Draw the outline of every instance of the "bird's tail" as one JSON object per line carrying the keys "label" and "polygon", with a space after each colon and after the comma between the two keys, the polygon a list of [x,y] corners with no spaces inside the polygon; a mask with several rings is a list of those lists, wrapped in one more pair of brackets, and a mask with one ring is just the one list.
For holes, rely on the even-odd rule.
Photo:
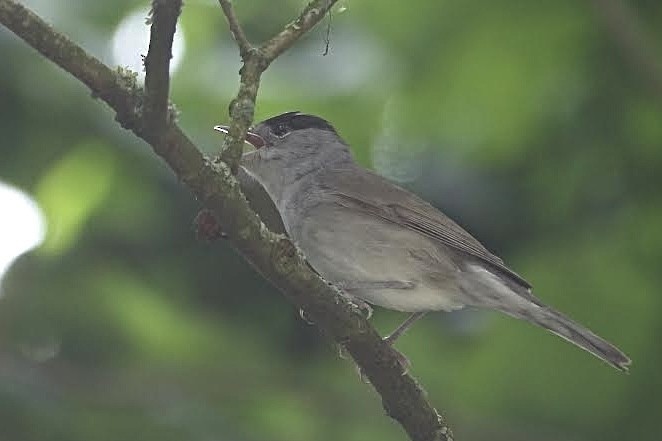
{"label": "bird's tail", "polygon": [[540,305],[532,305],[532,307],[516,313],[504,311],[508,314],[534,323],[546,329],[572,343],[585,350],[622,371],[627,372],[631,361],[629,357],[613,345],[562,314],[546,306]]}

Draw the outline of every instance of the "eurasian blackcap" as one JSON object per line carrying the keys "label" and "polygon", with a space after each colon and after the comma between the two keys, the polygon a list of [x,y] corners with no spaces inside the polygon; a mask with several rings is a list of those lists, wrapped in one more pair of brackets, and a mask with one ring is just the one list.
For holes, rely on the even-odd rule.
{"label": "eurasian blackcap", "polygon": [[[418,197],[355,163],[348,147],[331,124],[319,117],[292,111],[263,121],[249,131],[246,140],[257,149],[243,155],[241,163],[243,170],[262,185],[274,203],[289,237],[303,252],[310,265],[325,279],[333,283],[362,305],[366,303],[413,314],[387,339],[393,341],[427,311],[455,311],[465,306],[493,309],[538,325],[571,342],[621,370],[627,371],[630,359],[616,347],[543,303],[531,293],[531,285],[458,225],[438,210]],[[216,129],[227,134],[227,127],[216,125]]]}

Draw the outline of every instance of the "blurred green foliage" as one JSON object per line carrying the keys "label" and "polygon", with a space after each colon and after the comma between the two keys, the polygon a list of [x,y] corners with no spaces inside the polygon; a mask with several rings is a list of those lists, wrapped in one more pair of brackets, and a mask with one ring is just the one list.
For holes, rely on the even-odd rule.
{"label": "blurred green foliage", "polygon": [[[330,55],[323,57],[325,22],[276,62],[265,75],[257,110],[258,119],[292,109],[319,114],[333,122],[361,162],[396,178],[453,216],[533,283],[537,295],[621,346],[634,360],[631,375],[622,375],[579,350],[528,325],[501,316],[471,312],[430,315],[398,343],[435,404],[445,412],[459,440],[656,440],[662,428],[662,352],[654,341],[662,337],[662,197],[662,98],[649,91],[643,74],[627,62],[590,2],[501,0],[384,2],[342,0],[330,24]],[[196,243],[190,226],[198,205],[149,149],[120,128],[107,108],[90,98],[88,91],[2,28],[0,32],[0,134],[0,179],[33,195],[47,217],[48,233],[43,246],[18,260],[2,282],[0,302],[0,440],[43,441],[80,440],[401,440],[405,434],[383,414],[378,397],[312,328],[226,244]],[[216,1],[187,0],[180,23],[187,49],[171,84],[183,127],[207,152],[215,152],[222,142],[210,127],[225,120],[227,106],[238,83],[239,59]],[[123,17],[149,5],[146,1],[97,2],[69,1],[66,6],[35,0],[26,3],[107,63],[114,64],[110,41]],[[253,41],[266,38],[297,14],[302,0],[237,2],[237,11]],[[643,0],[631,3],[651,41],[659,43],[662,36],[662,3]],[[404,317],[377,309],[373,322],[386,333]],[[127,42],[125,51],[141,51]],[[12,215],[0,205],[2,217]]]}

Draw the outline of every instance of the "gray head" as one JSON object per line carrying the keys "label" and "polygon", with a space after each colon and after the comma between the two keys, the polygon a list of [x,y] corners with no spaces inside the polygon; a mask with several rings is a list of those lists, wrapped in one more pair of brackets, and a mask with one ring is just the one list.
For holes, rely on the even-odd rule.
{"label": "gray head", "polygon": [[[297,112],[287,112],[261,122],[250,129],[245,140],[257,149],[243,155],[241,165],[262,184],[270,195],[276,202],[284,196],[286,187],[293,189],[302,179],[325,167],[345,163],[352,160],[348,147],[331,124],[322,118]],[[227,126],[215,126],[216,130],[227,133]]]}

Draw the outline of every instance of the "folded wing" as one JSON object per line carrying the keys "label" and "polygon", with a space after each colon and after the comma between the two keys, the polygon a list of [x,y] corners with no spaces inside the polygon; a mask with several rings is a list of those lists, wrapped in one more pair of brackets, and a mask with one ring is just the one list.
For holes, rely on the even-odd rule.
{"label": "folded wing", "polygon": [[[327,187],[329,192],[334,194],[339,204],[351,206],[364,212],[415,231],[477,260],[498,273],[511,279],[527,291],[532,286],[522,277],[507,267],[501,259],[493,254],[461,227],[434,207],[409,191],[396,186],[380,176],[373,173],[356,173],[349,170],[333,170],[321,179],[334,185]],[[360,193],[354,190],[359,189]]]}

